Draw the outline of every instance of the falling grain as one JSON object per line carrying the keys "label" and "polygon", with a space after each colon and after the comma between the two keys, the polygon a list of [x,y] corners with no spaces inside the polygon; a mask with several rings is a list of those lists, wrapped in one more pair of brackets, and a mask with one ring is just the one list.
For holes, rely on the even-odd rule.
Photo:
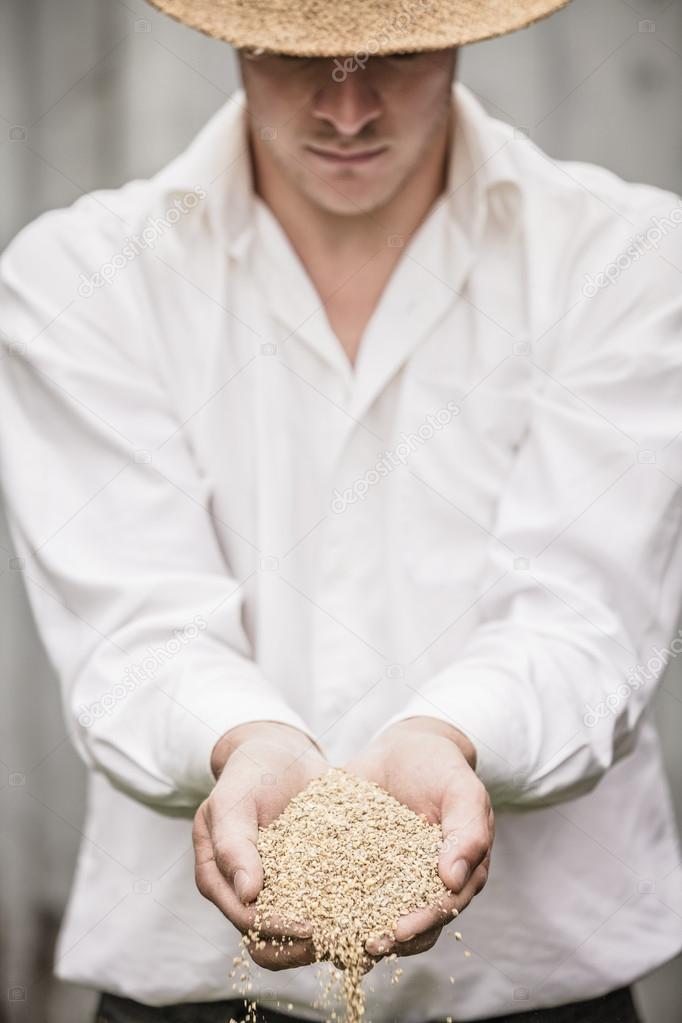
{"label": "falling grain", "polygon": [[264,886],[256,903],[257,929],[274,913],[290,922],[307,921],[312,927],[312,941],[317,961],[331,961],[344,972],[338,979],[346,1002],[346,1023],[358,1023],[364,1012],[364,995],[360,980],[373,963],[364,950],[367,940],[393,934],[398,918],[417,909],[438,904],[448,893],[438,874],[438,857],[442,840],[440,828],[421,817],[374,784],[334,768],[308,785],[270,826],[259,831],[258,848],[264,868]]}

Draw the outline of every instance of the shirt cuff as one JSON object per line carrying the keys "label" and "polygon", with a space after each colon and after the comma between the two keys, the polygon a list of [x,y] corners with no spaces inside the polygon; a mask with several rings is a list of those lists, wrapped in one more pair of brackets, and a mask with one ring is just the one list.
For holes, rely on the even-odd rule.
{"label": "shirt cuff", "polygon": [[534,745],[530,738],[538,729],[532,711],[525,709],[508,677],[481,666],[461,662],[446,669],[412,693],[407,703],[383,725],[376,735],[380,734],[393,724],[415,716],[430,716],[454,726],[470,739],[476,750],[476,773],[495,801],[500,801],[513,796],[527,786],[531,770],[531,751]]}
{"label": "shirt cuff", "polygon": [[177,706],[173,714],[176,733],[168,744],[168,750],[185,750],[186,761],[182,775],[188,779],[191,789],[203,797],[209,794],[216,782],[210,763],[211,755],[216,742],[231,729],[243,724],[255,722],[273,722],[291,726],[306,734],[316,745],[316,739],[302,718],[270,687],[254,686],[252,681],[237,683],[231,680],[227,686],[224,678],[217,678],[202,685],[200,694],[194,694],[191,707]]}
{"label": "shirt cuff", "polygon": [[136,698],[111,715],[99,715],[91,721],[81,714],[77,719],[76,745],[83,748],[84,759],[100,769],[134,797],[149,803],[170,808],[195,808],[212,790],[216,782],[210,763],[214,746],[224,734],[239,725],[259,721],[277,722],[297,728],[317,744],[306,723],[267,680],[259,676],[250,677],[248,671],[238,678],[228,668],[215,675],[204,676],[199,684],[187,685],[189,679],[175,680],[176,684],[146,686],[139,690]]}

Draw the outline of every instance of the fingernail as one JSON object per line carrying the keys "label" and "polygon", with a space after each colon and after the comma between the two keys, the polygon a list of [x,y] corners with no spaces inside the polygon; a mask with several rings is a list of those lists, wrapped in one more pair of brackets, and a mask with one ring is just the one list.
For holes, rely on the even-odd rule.
{"label": "fingernail", "polygon": [[465,884],[470,874],[470,868],[466,860],[460,859],[454,865],[451,872],[451,887],[455,892],[459,892]]}
{"label": "fingernail", "polygon": [[243,904],[247,904],[248,900],[246,894],[249,879],[246,871],[242,869],[238,869],[235,874],[234,879],[234,884],[235,890],[240,900]]}
{"label": "fingernail", "polygon": [[416,936],[415,934],[411,934],[406,936],[399,939],[400,943],[405,943],[413,940]]}

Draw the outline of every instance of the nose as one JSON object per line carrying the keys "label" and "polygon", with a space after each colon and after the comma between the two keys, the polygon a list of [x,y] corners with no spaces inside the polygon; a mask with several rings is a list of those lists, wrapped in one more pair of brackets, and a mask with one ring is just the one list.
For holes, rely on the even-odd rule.
{"label": "nose", "polygon": [[370,123],[380,117],[382,109],[380,96],[373,85],[367,69],[359,68],[349,72],[340,80],[333,80],[331,63],[323,69],[324,80],[315,93],[312,109],[313,116],[332,124],[338,135],[351,137],[357,135]]}

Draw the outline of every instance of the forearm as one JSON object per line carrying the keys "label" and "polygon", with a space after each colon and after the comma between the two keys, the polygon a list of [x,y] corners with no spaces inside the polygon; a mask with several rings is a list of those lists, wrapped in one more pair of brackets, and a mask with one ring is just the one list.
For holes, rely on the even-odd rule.
{"label": "forearm", "polygon": [[[614,644],[615,653],[606,659],[596,643],[584,646],[576,626],[572,639],[542,631],[501,624],[481,630],[460,659],[423,684],[400,714],[401,718],[422,714],[439,718],[445,726],[460,729],[476,747],[476,772],[488,789],[496,805],[543,806],[587,793],[620,756],[631,748],[647,694],[638,690],[622,701],[617,713],[608,715],[597,727],[588,727],[585,708],[604,699],[627,674],[628,653]],[[558,635],[563,627],[557,618],[553,628]]]}

